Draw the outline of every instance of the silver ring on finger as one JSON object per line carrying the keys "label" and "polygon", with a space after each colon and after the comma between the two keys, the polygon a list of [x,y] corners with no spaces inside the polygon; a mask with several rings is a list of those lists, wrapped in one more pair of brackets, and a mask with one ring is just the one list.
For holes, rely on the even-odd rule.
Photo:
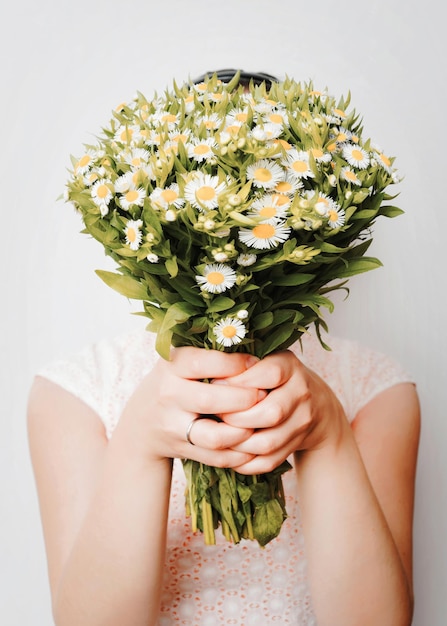
{"label": "silver ring on finger", "polygon": [[192,442],[191,438],[191,434],[192,428],[197,420],[201,418],[198,417],[195,417],[188,425],[186,431],[185,437],[187,442],[192,445],[196,445]]}

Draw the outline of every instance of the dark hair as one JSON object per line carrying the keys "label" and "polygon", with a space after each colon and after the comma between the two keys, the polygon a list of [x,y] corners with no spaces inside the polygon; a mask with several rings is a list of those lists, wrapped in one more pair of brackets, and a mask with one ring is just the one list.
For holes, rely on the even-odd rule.
{"label": "dark hair", "polygon": [[229,83],[239,71],[239,85],[248,86],[252,81],[256,86],[264,83],[269,90],[274,82],[281,82],[278,78],[269,74],[261,72],[246,72],[242,70],[230,69],[223,69],[219,70],[211,71],[205,73],[193,80],[194,85],[205,81],[208,78],[214,75],[223,82]]}

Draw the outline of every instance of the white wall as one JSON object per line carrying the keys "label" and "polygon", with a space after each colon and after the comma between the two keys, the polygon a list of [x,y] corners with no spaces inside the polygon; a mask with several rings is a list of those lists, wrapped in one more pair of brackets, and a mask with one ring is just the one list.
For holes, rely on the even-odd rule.
{"label": "white wall", "polygon": [[330,323],[332,330],[381,348],[401,360],[416,376],[423,406],[424,422],[419,467],[415,535],[416,626],[441,626],[446,623],[445,613],[447,484],[446,354],[445,273],[440,239],[447,231],[447,212],[445,190],[447,92],[445,70],[446,49],[442,3],[437,0],[318,1],[280,0],[156,0],[76,0],[22,0],[1,9],[1,142],[0,158],[1,272],[0,353],[2,362],[0,436],[0,621],[7,626],[46,626],[51,624],[43,547],[34,486],[28,458],[25,423],[26,397],[34,371],[53,357],[71,352],[93,339],[141,325],[142,320],[131,316],[128,302],[104,286],[92,270],[109,266],[99,247],[77,232],[82,228],[70,208],[55,199],[63,190],[70,153],[77,153],[108,118],[112,108],[139,89],[148,95],[172,81],[210,69],[232,66],[313,79],[316,85],[340,94],[351,90],[356,108],[363,113],[368,134],[396,156],[405,178],[398,204],[406,209],[405,217],[377,224],[374,251],[386,267],[353,280],[350,299],[340,303]]}

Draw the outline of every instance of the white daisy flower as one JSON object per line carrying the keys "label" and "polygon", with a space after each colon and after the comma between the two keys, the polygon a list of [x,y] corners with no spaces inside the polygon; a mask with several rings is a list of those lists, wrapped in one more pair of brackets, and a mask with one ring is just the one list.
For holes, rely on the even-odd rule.
{"label": "white daisy flower", "polygon": [[236,282],[236,272],[229,267],[221,263],[213,264],[206,265],[203,274],[195,277],[197,282],[201,287],[201,289],[210,293],[217,294],[221,293],[234,286]]}
{"label": "white daisy flower", "polygon": [[139,127],[135,126],[120,126],[115,133],[114,137],[115,141],[124,144],[130,144],[134,143],[139,140],[141,136]]}
{"label": "white daisy flower", "polygon": [[132,250],[138,250],[142,240],[142,236],[141,227],[143,223],[142,220],[128,220],[124,231],[126,239],[126,242]]}
{"label": "white daisy flower", "polygon": [[307,152],[303,151],[299,151],[295,149],[291,149],[287,154],[286,158],[283,162],[284,166],[287,168],[288,172],[297,178],[302,178],[307,179],[315,176],[309,167],[309,156]]}
{"label": "white daisy flower", "polygon": [[146,196],[146,191],[142,188],[130,188],[129,190],[119,197],[119,201],[122,208],[127,210],[131,206],[143,206],[144,200]]}
{"label": "white daisy flower", "polygon": [[381,166],[387,173],[391,174],[392,172],[392,164],[390,158],[386,156],[383,152],[381,152],[373,155],[379,166]]}
{"label": "white daisy flower", "polygon": [[187,145],[187,149],[188,157],[193,159],[197,162],[201,162],[215,157],[213,150],[217,145],[216,141],[212,138],[208,138],[202,140],[198,139],[192,140],[194,141]]}
{"label": "white daisy flower", "polygon": [[216,208],[218,205],[218,197],[226,188],[225,182],[220,183],[218,177],[198,172],[194,178],[185,185],[184,195],[187,201],[191,203],[191,205],[200,210],[210,210]]}
{"label": "white daisy flower", "polygon": [[352,138],[352,132],[344,127],[340,126],[333,129],[334,133],[331,133],[331,137],[339,144],[343,144],[351,140]]}
{"label": "white daisy flower", "polygon": [[280,180],[284,178],[284,170],[276,163],[267,159],[262,159],[247,167],[247,179],[252,180],[255,187],[267,189],[273,189]]}
{"label": "white daisy flower", "polygon": [[281,126],[275,124],[269,123],[262,124],[258,124],[250,131],[249,135],[258,141],[266,141],[278,138],[281,134],[283,130]]}
{"label": "white daisy flower", "polygon": [[367,152],[362,148],[356,144],[346,144],[343,148],[342,153],[343,157],[351,166],[359,169],[363,169],[367,168],[370,163],[370,158]]}
{"label": "white daisy flower", "polygon": [[237,257],[237,262],[240,266],[244,267],[248,267],[252,265],[256,262],[257,258],[258,257],[254,254],[246,254],[242,253]]}
{"label": "white daisy flower", "polygon": [[178,115],[162,109],[155,112],[152,117],[154,125],[166,125],[170,131],[177,125],[178,121]]}
{"label": "white daisy flower", "polygon": [[151,130],[145,139],[146,143],[150,146],[160,146],[162,141],[163,138],[164,140],[164,134],[162,137],[162,134],[157,130]]}
{"label": "white daisy flower", "polygon": [[178,143],[182,143],[186,144],[191,134],[191,130],[189,129],[182,129],[181,133],[177,130],[172,131],[168,133],[169,140],[174,142],[178,144]]}
{"label": "white daisy flower", "polygon": [[[264,222],[270,222],[273,220],[276,224],[279,219],[285,219],[288,215],[288,209],[290,205],[289,197],[276,194],[268,194],[254,201],[251,205],[249,215],[252,216],[262,217]],[[286,200],[286,202],[281,202],[281,200]]]}
{"label": "white daisy flower", "polygon": [[115,184],[115,190],[119,193],[124,193],[128,191],[132,185],[132,172],[126,172],[128,173],[122,175],[118,178],[116,179]]}
{"label": "white daisy flower", "polygon": [[93,200],[97,206],[106,205],[107,207],[113,197],[113,193],[114,189],[113,185],[111,181],[107,179],[101,179],[94,183],[91,189],[91,196]]}
{"label": "white daisy flower", "polygon": [[125,154],[124,157],[125,162],[133,167],[138,168],[148,163],[150,157],[150,153],[145,149],[140,148],[136,148],[130,152]]}
{"label": "white daisy flower", "polygon": [[87,172],[83,177],[83,181],[86,187],[90,187],[96,182],[100,179],[100,175],[98,171],[94,169],[92,170]]}
{"label": "white daisy flower", "polygon": [[318,148],[314,147],[316,148],[311,148],[309,152],[310,152],[317,163],[329,163],[332,159],[332,155],[328,152],[323,151],[321,148]]}
{"label": "white daisy flower", "polygon": [[81,175],[85,174],[93,165],[97,156],[96,152],[92,150],[87,150],[85,154],[78,160],[74,167],[74,172],[77,176],[79,174]]}
{"label": "white daisy flower", "polygon": [[267,113],[262,116],[265,122],[273,125],[278,126],[282,129],[283,126],[289,126],[289,121],[287,112],[284,110],[275,109]]}
{"label": "white daisy flower", "polygon": [[297,191],[303,187],[302,181],[294,176],[287,174],[284,180],[278,182],[274,189],[275,192],[282,195],[294,195]]}
{"label": "white daisy flower", "polygon": [[266,115],[272,112],[275,108],[277,104],[277,103],[272,100],[262,99],[254,105],[254,110],[262,115]]}
{"label": "white daisy flower", "polygon": [[252,229],[241,229],[239,232],[239,240],[246,245],[260,250],[273,248],[287,240],[291,231],[291,229],[282,222],[278,222],[276,223],[263,223],[259,224]]}
{"label": "white daisy flower", "polygon": [[357,175],[350,167],[347,166],[342,168],[340,174],[341,178],[348,182],[357,186],[361,186],[363,184],[360,180]]}
{"label": "white daisy flower", "polygon": [[180,196],[179,187],[175,182],[169,186],[165,188],[156,187],[153,192],[149,196],[152,203],[156,205],[160,208],[167,209],[171,204],[176,208],[181,208],[185,203],[184,199]]}
{"label": "white daisy flower", "polygon": [[[190,94],[184,99],[185,109],[186,113],[190,113],[194,110],[195,106],[195,99],[194,94]],[[201,100],[201,98],[198,99]]]}
{"label": "white daisy flower", "polygon": [[225,347],[229,347],[240,343],[245,336],[247,331],[245,325],[238,319],[230,317],[226,317],[218,322],[213,329],[217,342]]}
{"label": "white daisy flower", "polygon": [[226,117],[226,124],[229,126],[234,126],[232,125],[240,126],[246,123],[248,119],[248,109],[235,109],[229,113]]}
{"label": "white daisy flower", "polygon": [[332,228],[337,228],[341,226],[345,223],[345,214],[344,210],[339,207],[332,207],[329,211],[327,215],[328,221],[328,225]]}
{"label": "white daisy flower", "polygon": [[331,209],[338,210],[339,206],[334,200],[325,193],[311,190],[305,192],[304,196],[310,200],[315,202],[314,206],[315,210],[319,215],[323,216],[327,216]]}
{"label": "white daisy flower", "polygon": [[222,122],[221,117],[216,113],[212,113],[212,114],[201,117],[197,119],[197,126],[203,124],[208,131],[213,131],[218,129]]}

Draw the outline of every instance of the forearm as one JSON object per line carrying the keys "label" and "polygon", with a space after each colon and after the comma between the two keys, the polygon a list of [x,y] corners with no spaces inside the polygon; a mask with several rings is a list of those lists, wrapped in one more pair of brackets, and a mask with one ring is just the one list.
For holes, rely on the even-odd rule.
{"label": "forearm", "polygon": [[118,436],[112,439],[105,454],[103,469],[94,497],[61,576],[54,600],[54,613],[57,626],[123,626],[148,626],[154,623],[158,613],[166,539],[166,531],[171,475],[171,462],[167,459],[152,462],[130,453]]}
{"label": "forearm", "polygon": [[329,444],[314,450],[296,454],[296,462],[313,601],[320,626],[331,626],[335,623],[345,626],[378,626],[408,626],[411,622],[412,603],[409,585],[395,544],[369,480],[351,430],[347,427],[336,445]]}

